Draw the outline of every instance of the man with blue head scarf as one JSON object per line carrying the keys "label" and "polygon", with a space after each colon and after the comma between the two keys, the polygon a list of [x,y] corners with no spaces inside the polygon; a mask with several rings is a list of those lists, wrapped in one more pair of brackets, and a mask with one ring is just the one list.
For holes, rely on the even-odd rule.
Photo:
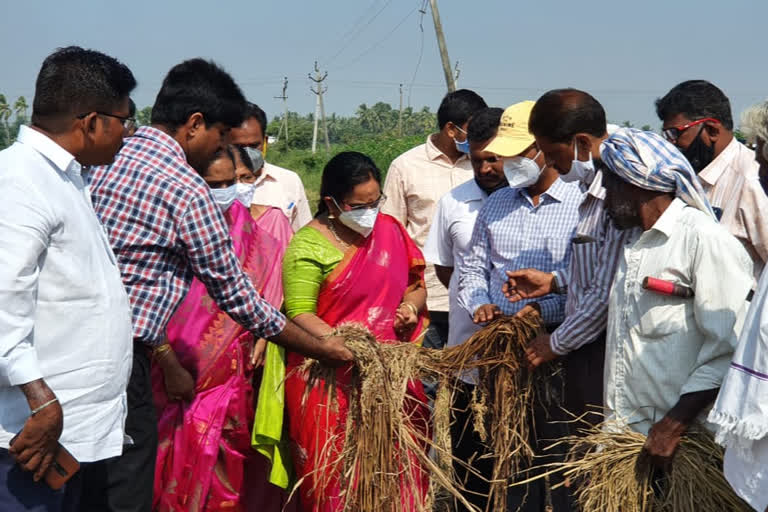
{"label": "man with blue head scarf", "polygon": [[600,145],[606,192],[606,208],[613,224],[623,230],[636,228],[625,242],[610,295],[606,349],[604,393],[607,418],[649,436],[644,449],[659,468],[668,468],[682,435],[697,419],[704,421],[728,367],[747,308],[747,297],[753,284],[751,259],[740,243],[718,223],[694,171],[679,150],[656,134],[632,129],[620,129]]}

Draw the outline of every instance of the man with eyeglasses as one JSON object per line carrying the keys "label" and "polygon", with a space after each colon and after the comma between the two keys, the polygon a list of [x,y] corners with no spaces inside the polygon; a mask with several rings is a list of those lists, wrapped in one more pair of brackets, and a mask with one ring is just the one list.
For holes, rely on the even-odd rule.
{"label": "man with eyeglasses", "polygon": [[733,122],[729,100],[721,90],[709,82],[702,80],[691,80],[680,83],[656,101],[656,112],[663,124],[663,134],[666,139],[677,146],[686,157],[695,171],[720,222],[743,244],[755,264],[755,277],[758,278],[768,258],[768,200],[760,185],[758,173],[759,165],[755,160],[755,152],[738,141],[733,134]]}
{"label": "man with eyeglasses", "polygon": [[[22,126],[15,144],[0,153],[0,338],[0,509],[7,512],[81,510],[78,503],[83,493],[102,498],[107,491],[94,468],[102,461],[122,454],[126,414],[126,389],[131,369],[132,343],[130,305],[112,249],[91,204],[84,181],[86,166],[110,164],[121,146],[125,124],[129,119],[129,93],[137,86],[130,69],[110,56],[76,47],[58,49],[45,60],[37,78],[31,126]],[[80,469],[60,491],[54,491],[44,481],[57,471],[61,445],[80,462]]]}

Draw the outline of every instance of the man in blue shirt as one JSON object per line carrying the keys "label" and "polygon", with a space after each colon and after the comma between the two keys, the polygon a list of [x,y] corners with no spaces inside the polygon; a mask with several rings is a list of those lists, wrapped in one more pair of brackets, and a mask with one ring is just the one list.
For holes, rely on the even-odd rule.
{"label": "man in blue shirt", "polygon": [[[459,276],[458,301],[463,313],[471,317],[476,324],[483,324],[503,314],[512,315],[524,308],[530,301],[510,302],[501,289],[507,278],[506,272],[533,267],[553,273],[557,282],[567,282],[567,270],[571,249],[571,240],[578,221],[578,206],[583,196],[577,184],[563,182],[555,169],[546,166],[544,157],[528,130],[528,120],[534,102],[526,101],[509,107],[503,114],[497,135],[484,150],[503,157],[504,171],[509,186],[495,192],[488,198],[479,212],[467,253],[460,258],[457,270]],[[558,376],[547,382],[552,398],[545,403],[535,402],[531,444],[537,455],[544,455],[543,448],[566,433],[563,425],[558,423],[562,396],[562,379]],[[542,480],[529,485],[510,488],[508,496],[508,510],[538,511],[544,509],[546,493]],[[538,310],[546,327],[552,328],[564,319],[565,296],[553,293],[538,299],[530,305]],[[554,510],[570,510],[568,491],[563,487],[551,493]]]}

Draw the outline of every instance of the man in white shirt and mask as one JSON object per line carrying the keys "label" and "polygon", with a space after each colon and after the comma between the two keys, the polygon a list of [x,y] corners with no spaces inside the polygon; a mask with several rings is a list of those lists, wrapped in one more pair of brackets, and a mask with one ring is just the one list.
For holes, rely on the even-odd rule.
{"label": "man in white shirt and mask", "polygon": [[622,128],[601,144],[607,212],[618,229],[642,228],[629,236],[623,249],[609,299],[604,391],[607,420],[618,422],[648,436],[644,449],[658,468],[668,469],[683,434],[695,423],[704,421],[729,365],[748,305],[747,298],[753,283],[751,259],[740,243],[718,223],[702,188],[689,163],[674,146],[654,133]]}
{"label": "man in white shirt and mask", "polygon": [[[77,510],[80,491],[98,495],[103,492],[88,464],[122,454],[126,413],[126,387],[131,368],[132,340],[130,307],[113,252],[93,209],[83,177],[84,166],[110,164],[122,143],[125,128],[130,128],[129,95],[137,83],[127,66],[101,53],[70,46],[53,52],[44,62],[37,79],[31,127],[22,126],[16,144],[0,153],[0,286],[0,456],[0,507],[4,511]],[[81,464],[81,469],[61,491],[54,491],[42,481],[59,451],[59,441]]]}
{"label": "man in white shirt and mask", "polygon": [[[245,181],[238,184],[239,194],[244,202],[247,194],[251,195],[248,205],[253,204],[275,207],[281,209],[291,223],[294,232],[302,227],[312,220],[312,216],[305,190],[301,179],[297,173],[269,163],[265,162],[260,169],[255,169],[257,176],[252,182]],[[231,129],[231,142],[236,146],[258,149],[266,159],[268,140],[266,133],[267,123],[266,113],[256,104],[248,103],[243,123],[237,128]]]}

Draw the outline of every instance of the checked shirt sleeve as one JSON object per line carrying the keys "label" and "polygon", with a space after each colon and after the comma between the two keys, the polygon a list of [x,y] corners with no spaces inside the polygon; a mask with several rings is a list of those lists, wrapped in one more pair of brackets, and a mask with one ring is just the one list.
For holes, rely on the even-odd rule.
{"label": "checked shirt sleeve", "polygon": [[276,309],[260,296],[249,278],[244,272],[234,252],[226,224],[218,207],[209,194],[200,197],[191,203],[180,225],[180,236],[187,249],[187,253],[191,267],[195,275],[202,281],[210,295],[219,307],[245,328],[261,337],[271,337],[281,332],[285,325],[285,317]]}

